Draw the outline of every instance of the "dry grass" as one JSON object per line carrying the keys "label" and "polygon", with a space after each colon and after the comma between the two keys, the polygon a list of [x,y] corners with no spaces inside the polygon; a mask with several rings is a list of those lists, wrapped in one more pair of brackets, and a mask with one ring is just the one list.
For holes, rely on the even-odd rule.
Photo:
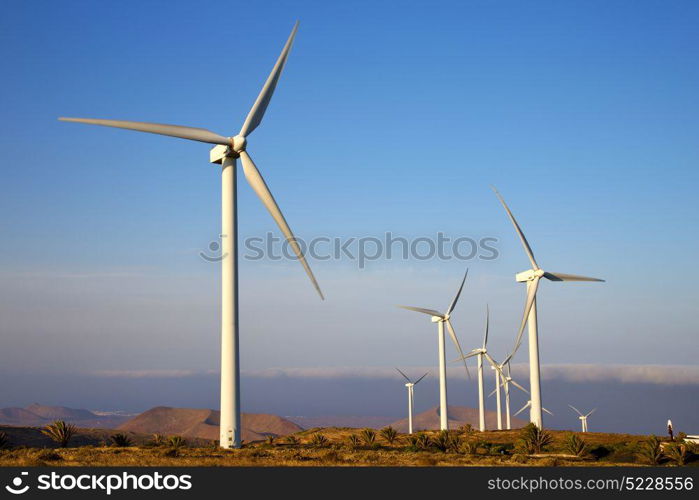
{"label": "dry grass", "polygon": [[[34,448],[18,448],[0,451],[0,466],[268,466],[553,466],[587,466],[644,465],[636,456],[636,451],[647,436],[597,433],[579,434],[587,443],[593,455],[581,458],[575,457],[565,451],[566,432],[552,430],[553,442],[542,454],[527,455],[512,448],[519,436],[519,431],[487,431],[460,435],[462,444],[473,443],[470,447],[462,446],[459,451],[441,452],[435,449],[419,450],[410,447],[405,435],[400,435],[391,446],[384,441],[369,446],[363,443],[357,447],[351,446],[349,436],[356,433],[358,429],[312,429],[295,434],[298,443],[292,444],[280,439],[273,443],[261,442],[252,443],[239,450],[223,450],[212,447],[182,447],[176,450],[167,446],[133,446],[129,447],[83,446],[60,449]],[[313,445],[313,436],[321,432],[327,439],[327,443]],[[429,431],[430,437],[434,438],[438,433]]]}

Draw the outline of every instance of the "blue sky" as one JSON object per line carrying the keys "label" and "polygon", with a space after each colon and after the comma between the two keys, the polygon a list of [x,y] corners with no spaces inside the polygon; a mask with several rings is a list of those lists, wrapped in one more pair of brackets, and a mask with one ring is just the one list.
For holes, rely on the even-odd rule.
{"label": "blue sky", "polygon": [[[447,235],[498,238],[499,258],[494,262],[378,261],[359,271],[353,262],[310,262],[328,299],[321,303],[296,262],[241,262],[243,368],[331,366],[425,366],[436,361],[430,323],[394,308],[396,303],[446,307],[466,264],[472,273],[454,322],[464,345],[478,344],[486,301],[493,310],[493,349],[500,358],[511,345],[524,297],[511,275],[527,268],[526,258],[489,185],[496,184],[509,203],[545,269],[606,277],[607,284],[543,284],[540,297],[543,363],[694,364],[696,357],[697,206],[699,107],[699,36],[696,29],[699,6],[694,2],[627,1],[549,2],[188,2],[21,2],[5,3],[0,21],[3,76],[0,80],[0,170],[0,333],[3,339],[0,361],[11,372],[152,369],[214,370],[218,368],[218,268],[197,257],[220,232],[219,172],[208,161],[207,145],[129,132],[57,122],[58,115],[115,118],[201,126],[228,136],[237,132],[296,19],[302,21],[296,43],[262,126],[249,138],[249,148],[297,236],[376,236],[388,231],[409,237]],[[239,188],[240,230],[244,237],[278,230],[241,176]]]}

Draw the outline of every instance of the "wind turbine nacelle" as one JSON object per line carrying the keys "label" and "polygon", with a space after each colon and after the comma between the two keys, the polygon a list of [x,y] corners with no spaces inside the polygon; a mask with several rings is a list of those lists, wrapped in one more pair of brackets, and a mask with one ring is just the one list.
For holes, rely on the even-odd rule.
{"label": "wind turbine nacelle", "polygon": [[436,323],[442,321],[442,318],[437,316],[432,316],[431,318],[431,322]]}
{"label": "wind turbine nacelle", "polygon": [[543,271],[540,270],[536,271],[531,269],[526,271],[518,273],[514,276],[517,282],[525,282],[533,280],[536,276],[543,276]]}
{"label": "wind turbine nacelle", "polygon": [[224,159],[230,155],[230,147],[223,145],[217,145],[210,150],[210,163],[218,164],[222,164]]}

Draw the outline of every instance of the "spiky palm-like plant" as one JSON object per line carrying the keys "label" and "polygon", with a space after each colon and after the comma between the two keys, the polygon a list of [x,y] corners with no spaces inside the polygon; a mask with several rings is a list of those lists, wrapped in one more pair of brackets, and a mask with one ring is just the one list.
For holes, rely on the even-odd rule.
{"label": "spiky palm-like plant", "polygon": [[168,440],[168,445],[173,448],[176,449],[182,448],[182,447],[186,446],[186,442],[183,437],[176,435],[175,436],[171,436]]}
{"label": "spiky palm-like plant", "polygon": [[293,435],[289,435],[285,437],[285,442],[290,445],[295,445],[299,444],[299,441],[297,437]]}
{"label": "spiky palm-like plant", "polygon": [[57,443],[62,447],[66,447],[75,433],[77,428],[73,425],[61,420],[57,420],[45,427],[41,432]]}
{"label": "spiky palm-like plant", "polygon": [[655,465],[659,464],[662,458],[663,454],[660,441],[657,436],[652,436],[645,441],[641,443],[638,454],[638,456],[651,465]]}
{"label": "spiky palm-like plant", "polygon": [[154,446],[162,446],[165,442],[165,437],[160,434],[157,433],[153,434],[150,443]]}
{"label": "spiky palm-like plant", "polygon": [[8,446],[9,446],[9,439],[8,435],[4,432],[0,432],[0,449],[4,448]]}
{"label": "spiky palm-like plant", "polygon": [[359,447],[361,443],[360,437],[355,434],[352,434],[348,436],[348,438],[349,444],[351,448],[355,449]]}
{"label": "spiky palm-like plant", "polygon": [[526,452],[530,454],[538,454],[547,446],[552,443],[553,439],[550,433],[540,428],[535,423],[529,423],[524,427],[520,433],[520,438],[519,443]]}
{"label": "spiky palm-like plant", "polygon": [[366,428],[361,431],[361,435],[362,439],[367,446],[371,446],[375,443],[376,439],[376,433],[373,429],[369,428]]}
{"label": "spiky palm-like plant", "polygon": [[274,445],[276,436],[271,434],[270,434],[266,436],[266,443],[269,445]]}
{"label": "spiky palm-like plant", "polygon": [[383,439],[389,444],[393,444],[397,438],[398,436],[398,432],[390,426],[381,429],[380,434]]}
{"label": "spiky palm-like plant", "polygon": [[110,440],[113,445],[117,447],[127,447],[132,446],[132,442],[130,438],[126,434],[122,433],[117,433],[111,436],[110,435]]}
{"label": "spiky palm-like plant", "polygon": [[327,446],[328,442],[328,440],[326,436],[320,433],[316,433],[312,435],[311,440],[311,444],[316,447],[322,447]]}
{"label": "spiky palm-like plant", "polygon": [[589,448],[585,441],[577,436],[576,434],[571,433],[566,436],[564,444],[565,450],[569,453],[578,457],[581,457],[587,454],[589,450]]}
{"label": "spiky palm-like plant", "polygon": [[460,439],[458,435],[454,433],[447,430],[441,430],[436,436],[431,439],[431,444],[440,451],[445,453],[448,451],[455,451],[459,449],[460,445]]}
{"label": "spiky palm-like plant", "polygon": [[663,451],[664,455],[679,466],[684,466],[686,463],[689,454],[687,445],[683,443],[679,443],[675,444],[667,445]]}
{"label": "spiky palm-like plant", "polygon": [[425,433],[420,432],[416,436],[416,444],[418,448],[422,450],[426,450],[430,448],[431,444],[432,444],[429,436]]}

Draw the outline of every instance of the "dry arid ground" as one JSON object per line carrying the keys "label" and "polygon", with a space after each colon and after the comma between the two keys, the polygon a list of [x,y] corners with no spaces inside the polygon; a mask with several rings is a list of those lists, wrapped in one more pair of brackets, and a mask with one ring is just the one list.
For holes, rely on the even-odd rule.
{"label": "dry arid ground", "polygon": [[[352,445],[350,435],[356,435],[361,441],[361,430],[345,428],[325,428],[308,430],[294,434],[292,438],[278,438],[271,442],[261,441],[246,443],[241,450],[222,450],[215,447],[215,441],[206,447],[196,442],[197,447],[184,446],[176,449],[167,445],[157,446],[145,444],[127,447],[91,445],[62,448],[41,448],[19,447],[0,450],[0,466],[585,466],[641,466],[650,464],[639,453],[646,436],[598,433],[575,434],[585,440],[589,451],[582,457],[573,456],[565,449],[565,441],[570,432],[550,431],[554,441],[540,454],[528,454],[517,447],[520,431],[454,432],[460,436],[458,448],[443,453],[431,444],[423,449],[410,444],[407,436],[402,434],[391,444],[377,433],[375,443],[367,444],[363,441]],[[688,454],[687,466],[699,465],[696,455]],[[660,463],[664,465],[676,465],[669,457],[663,457]],[[436,439],[438,432],[426,432],[429,437]],[[317,437],[318,433],[327,438],[327,443]],[[299,442],[293,443],[288,440],[294,438]]]}

